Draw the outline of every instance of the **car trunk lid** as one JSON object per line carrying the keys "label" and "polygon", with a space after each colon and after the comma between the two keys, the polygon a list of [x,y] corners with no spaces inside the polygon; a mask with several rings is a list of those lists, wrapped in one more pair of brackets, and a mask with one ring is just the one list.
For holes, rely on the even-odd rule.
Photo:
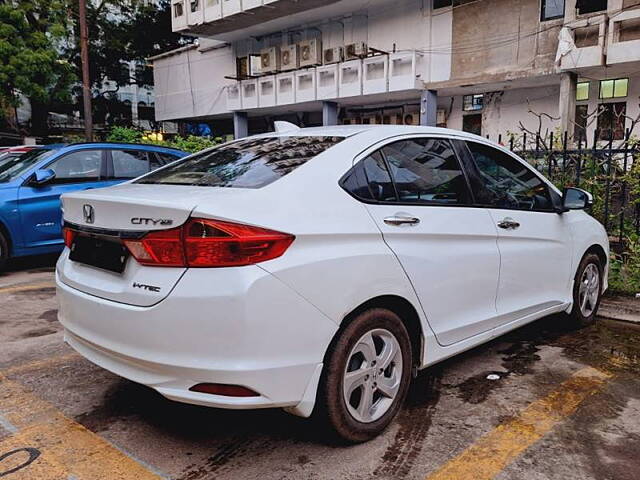
{"label": "car trunk lid", "polygon": [[[140,265],[128,252],[121,239],[139,237],[150,231],[167,229],[179,226],[186,222],[201,197],[211,193],[209,189],[182,186],[125,184],[115,187],[78,192],[62,196],[62,200],[65,224],[76,232],[74,251],[65,250],[62,261],[58,265],[58,274],[62,282],[85,293],[110,300],[138,306],[150,306],[159,302],[167,296],[186,271],[185,267],[154,267]],[[72,261],[66,261],[70,255]]]}

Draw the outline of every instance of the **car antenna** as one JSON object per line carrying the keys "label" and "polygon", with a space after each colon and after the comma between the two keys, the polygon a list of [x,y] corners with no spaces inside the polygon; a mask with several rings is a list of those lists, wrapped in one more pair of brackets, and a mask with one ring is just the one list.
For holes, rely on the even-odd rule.
{"label": "car antenna", "polygon": [[291,122],[283,121],[274,121],[274,128],[276,133],[283,133],[287,132],[296,131],[300,129],[301,128]]}

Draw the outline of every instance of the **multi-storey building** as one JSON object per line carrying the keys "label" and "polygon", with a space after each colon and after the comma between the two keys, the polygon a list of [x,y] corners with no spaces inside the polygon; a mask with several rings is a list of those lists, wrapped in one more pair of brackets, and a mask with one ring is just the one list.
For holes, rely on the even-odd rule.
{"label": "multi-storey building", "polygon": [[640,113],[640,0],[172,0],[173,31],[200,37],[197,43],[153,58],[157,120],[209,121],[219,134],[232,129],[237,136],[267,130],[272,119],[290,119],[304,125],[344,123],[398,123],[437,125],[466,130],[495,138],[510,133],[567,131],[570,139],[581,137],[591,142],[598,131],[598,139],[621,138]]}

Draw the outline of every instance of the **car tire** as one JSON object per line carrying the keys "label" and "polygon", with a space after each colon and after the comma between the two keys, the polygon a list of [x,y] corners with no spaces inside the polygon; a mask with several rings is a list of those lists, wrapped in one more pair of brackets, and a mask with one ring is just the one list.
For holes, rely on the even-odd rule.
{"label": "car tire", "polygon": [[601,298],[602,291],[603,267],[600,259],[597,254],[589,253],[582,258],[580,263],[574,280],[573,293],[573,306],[568,318],[570,325],[575,328],[582,328],[591,325],[596,322],[596,317]]}
{"label": "car tire", "polygon": [[377,437],[392,421],[405,401],[413,368],[411,344],[407,330],[398,315],[391,311],[381,308],[373,308],[358,314],[337,336],[328,350],[317,399],[316,418],[328,432],[332,439],[348,443],[361,443]]}
{"label": "car tire", "polygon": [[0,271],[3,271],[9,257],[9,245],[7,239],[0,229]]}

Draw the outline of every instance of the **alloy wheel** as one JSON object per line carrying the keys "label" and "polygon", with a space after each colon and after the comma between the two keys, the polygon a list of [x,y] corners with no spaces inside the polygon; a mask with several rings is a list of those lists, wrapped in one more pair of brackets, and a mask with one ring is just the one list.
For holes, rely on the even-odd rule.
{"label": "alloy wheel", "polygon": [[355,420],[364,423],[372,423],[384,415],[392,405],[399,391],[401,383],[403,370],[402,352],[399,342],[393,334],[385,329],[374,329],[364,334],[356,343],[349,354],[343,378],[343,396],[348,410]]}
{"label": "alloy wheel", "polygon": [[583,272],[580,282],[579,293],[578,297],[581,314],[585,317],[588,317],[592,315],[596,308],[600,292],[600,273],[598,268],[594,263],[589,263]]}

